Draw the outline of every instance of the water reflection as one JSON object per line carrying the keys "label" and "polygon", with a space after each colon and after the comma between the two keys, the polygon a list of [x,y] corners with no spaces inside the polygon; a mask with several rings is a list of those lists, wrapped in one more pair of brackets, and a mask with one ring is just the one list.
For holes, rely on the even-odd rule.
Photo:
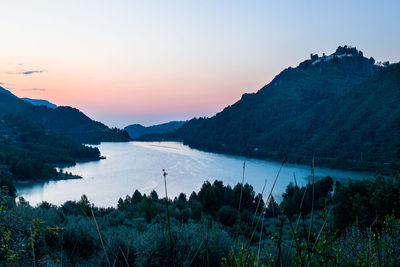
{"label": "water reflection", "polygon": [[[147,194],[154,190],[163,196],[163,179],[161,170],[166,169],[168,173],[168,191],[171,196],[177,196],[181,191],[189,195],[193,191],[198,191],[205,180],[213,181],[217,179],[221,180],[226,184],[234,185],[241,181],[243,161],[246,160],[246,174],[245,181],[252,185],[257,192],[261,191],[266,178],[268,181],[265,192],[269,192],[281,163],[218,154],[199,151],[175,142],[130,142],[128,143],[103,143],[98,146],[102,154],[106,159],[94,162],[80,163],[72,167],[64,168],[64,170],[84,177],[84,179],[29,183],[17,183],[17,192],[33,205],[45,201],[55,204],[61,204],[68,200],[79,200],[82,194],[86,194],[90,200],[99,206],[115,206],[119,198],[133,193],[135,189]],[[309,166],[288,164],[283,168],[274,190],[274,195],[278,196],[282,193],[289,182],[293,181],[293,174],[296,174],[297,182],[301,185],[306,184],[310,171]],[[338,177],[342,178],[351,177],[355,179],[364,178],[370,175],[360,173],[322,168],[316,168],[316,175]]]}

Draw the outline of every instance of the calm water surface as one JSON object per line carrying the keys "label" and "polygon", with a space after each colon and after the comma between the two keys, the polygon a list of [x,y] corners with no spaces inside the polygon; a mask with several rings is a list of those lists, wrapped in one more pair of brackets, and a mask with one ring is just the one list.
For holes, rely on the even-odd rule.
{"label": "calm water surface", "polygon": [[[168,172],[167,180],[169,197],[173,197],[184,191],[188,196],[193,191],[198,191],[204,181],[222,180],[226,184],[234,185],[242,180],[243,163],[246,159],[245,181],[252,185],[257,192],[261,192],[265,179],[267,179],[267,184],[265,192],[269,192],[280,167],[280,163],[205,152],[193,149],[180,143],[172,142],[130,142],[128,143],[101,143],[98,147],[106,159],[94,162],[80,163],[73,167],[65,168],[64,170],[84,177],[84,179],[43,182],[37,183],[17,183],[18,194],[34,205],[44,201],[59,205],[68,200],[79,200],[82,194],[86,194],[91,202],[99,206],[115,206],[119,198],[128,195],[132,195],[135,189],[147,194],[154,190],[158,192],[160,196],[164,195],[162,168]],[[275,196],[279,196],[285,189],[289,182],[293,182],[293,174],[295,174],[299,185],[305,185],[310,174],[310,166],[288,164],[283,167],[273,192]],[[355,179],[365,178],[371,175],[361,173],[321,168],[316,168],[315,176],[328,176],[343,178],[351,177]]]}

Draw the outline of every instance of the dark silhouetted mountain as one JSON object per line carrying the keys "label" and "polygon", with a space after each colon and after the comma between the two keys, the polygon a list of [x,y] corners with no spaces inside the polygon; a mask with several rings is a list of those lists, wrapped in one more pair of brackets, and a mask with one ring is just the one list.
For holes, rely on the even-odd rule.
{"label": "dark silhouetted mountain", "polygon": [[45,106],[51,108],[55,108],[58,106],[46,100],[38,99],[33,99],[25,97],[23,97],[22,100],[32,104],[32,105],[41,106]]}
{"label": "dark silhouetted mountain", "polygon": [[4,94],[15,97],[16,98],[18,98],[14,95],[8,90],[0,86],[0,94]]}
{"label": "dark silhouetted mountain", "polygon": [[287,156],[291,162],[310,163],[313,156],[318,164],[333,167],[364,170],[380,167],[396,168],[400,160],[400,100],[400,65],[395,64],[385,68],[375,65],[373,58],[368,59],[363,56],[362,52],[345,46],[338,48],[334,54],[320,57],[311,54],[311,59],[302,62],[298,67],[285,69],[268,84],[256,93],[243,95],[239,101],[210,118],[193,119],[174,132],[162,135],[144,135],[141,140],[180,140],[193,147],[209,151],[280,160]]}
{"label": "dark silhouetted mountain", "polygon": [[156,125],[150,126],[147,127],[139,124],[136,124],[130,125],[124,128],[128,133],[131,138],[134,139],[139,137],[145,134],[160,134],[165,133],[169,131],[173,131],[178,129],[182,127],[182,125],[187,122],[185,121],[172,121],[170,122]]}
{"label": "dark silhouetted mountain", "polygon": [[20,116],[43,125],[46,129],[54,131],[74,139],[83,143],[98,143],[104,141],[129,141],[130,139],[128,134],[125,130],[120,130],[115,128],[111,129],[105,125],[91,119],[77,109],[63,106],[55,108],[50,108],[46,106],[36,106],[24,101],[13,95],[3,88],[1,88],[0,93],[0,115],[5,114],[11,114]]}

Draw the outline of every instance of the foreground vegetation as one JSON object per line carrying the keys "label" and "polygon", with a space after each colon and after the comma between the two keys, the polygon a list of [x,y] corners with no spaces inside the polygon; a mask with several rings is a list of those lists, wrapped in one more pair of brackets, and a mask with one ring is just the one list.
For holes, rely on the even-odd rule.
{"label": "foreground vegetation", "polygon": [[79,201],[69,201],[58,207],[45,202],[33,208],[21,197],[16,204],[13,199],[14,193],[8,189],[13,182],[3,183],[0,210],[0,266],[46,266],[50,265],[71,266],[289,266],[387,266],[394,265],[400,261],[400,177],[358,181],[334,182],[332,178],[317,179],[313,177],[306,187],[298,187],[295,180],[288,185],[279,205],[274,199],[271,192],[261,192],[257,195],[250,184],[224,185],[221,181],[205,182],[197,193],[193,192],[189,197],[182,193],[173,199],[162,198],[154,191],[147,195],[136,191],[131,195],[119,200],[116,208],[99,208],[90,203],[85,195]]}

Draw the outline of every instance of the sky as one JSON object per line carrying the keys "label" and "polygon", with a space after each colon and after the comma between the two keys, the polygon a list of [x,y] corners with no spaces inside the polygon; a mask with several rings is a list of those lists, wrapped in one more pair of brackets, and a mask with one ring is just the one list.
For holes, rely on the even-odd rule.
{"label": "sky", "polygon": [[17,96],[49,100],[56,104],[76,107],[94,119],[111,126],[123,127],[135,123],[149,125],[174,120],[185,120],[194,117],[211,116],[240,99],[243,93],[256,92],[282,70],[290,66],[294,67],[309,57],[310,53],[332,54],[338,45],[356,46],[368,57],[372,56],[378,61],[400,62],[400,33],[400,1],[340,1],[235,1],[148,0],[144,1],[122,0],[68,0],[63,1],[21,0],[1,0],[0,5],[0,85],[10,90]]}

